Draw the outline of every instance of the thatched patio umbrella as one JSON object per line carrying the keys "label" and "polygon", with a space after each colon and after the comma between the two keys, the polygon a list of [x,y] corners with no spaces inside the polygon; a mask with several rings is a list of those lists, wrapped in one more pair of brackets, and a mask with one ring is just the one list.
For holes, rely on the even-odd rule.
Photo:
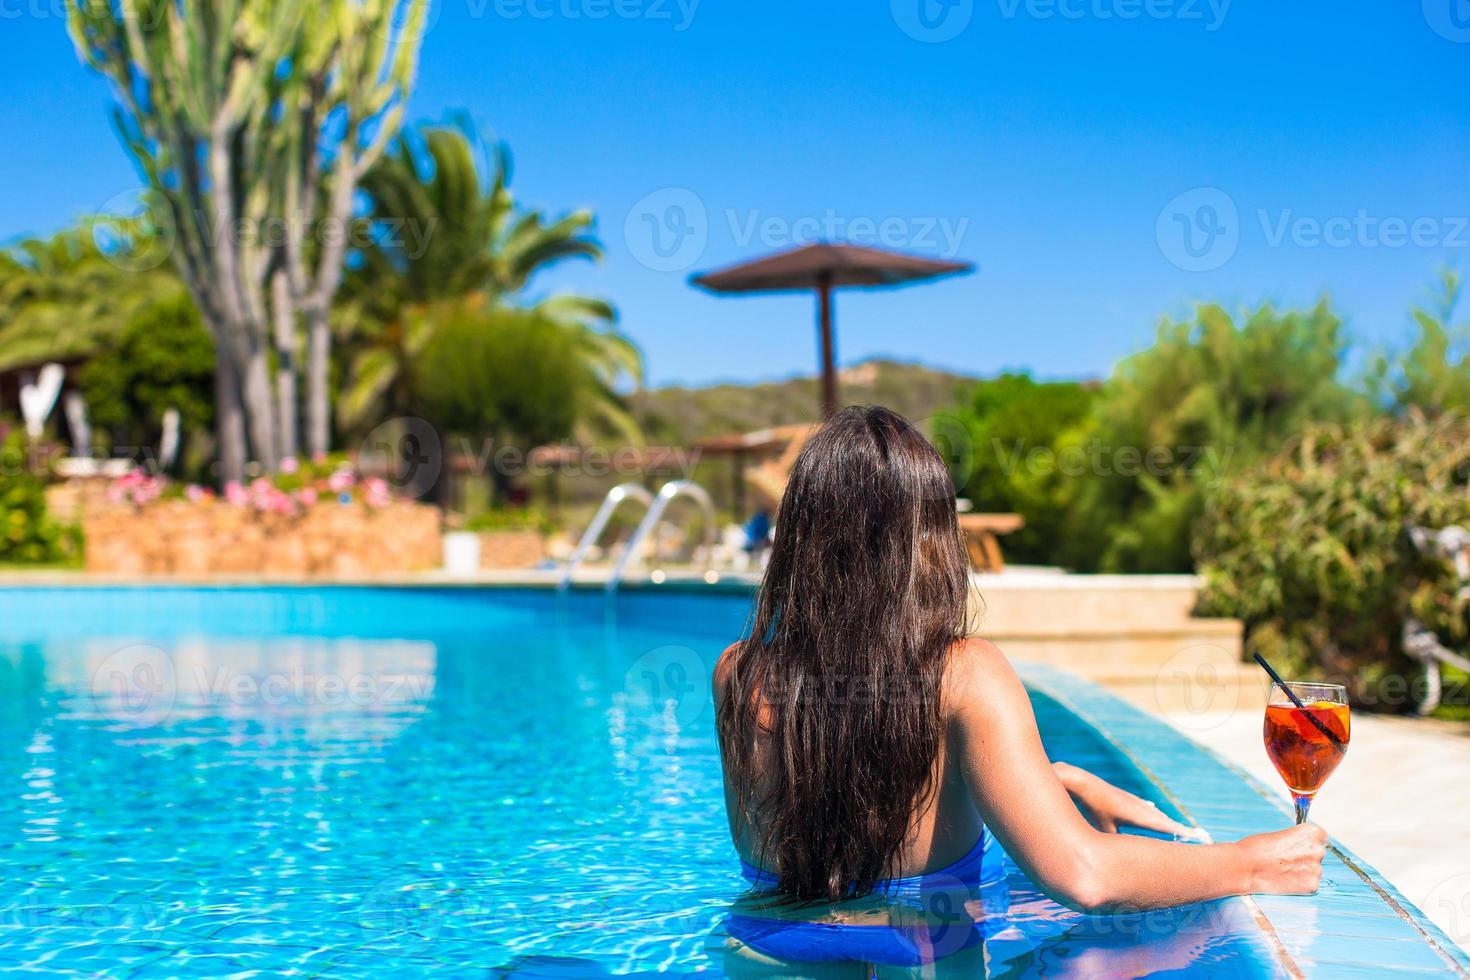
{"label": "thatched patio umbrella", "polygon": [[691,283],[715,293],[756,293],[815,289],[818,293],[821,354],[822,405],[824,416],[831,416],[838,408],[832,312],[832,290],[844,287],[891,287],[974,270],[970,263],[933,260],[889,251],[853,245],[816,243],[693,277]]}

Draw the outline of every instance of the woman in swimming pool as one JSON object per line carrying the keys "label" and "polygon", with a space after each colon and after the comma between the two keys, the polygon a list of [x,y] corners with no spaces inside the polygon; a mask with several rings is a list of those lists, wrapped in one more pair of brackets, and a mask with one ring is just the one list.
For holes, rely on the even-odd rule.
{"label": "woman in swimming pool", "polygon": [[1148,803],[1078,768],[1051,764],[1043,749],[1027,693],[999,649],[967,634],[968,563],[957,523],[951,479],[940,456],[916,428],[888,409],[848,408],[829,421],[801,451],[784,494],[750,639],[728,647],[716,667],[714,685],[731,832],[749,878],[759,891],[798,902],[827,902],[920,889],[929,878],[977,882],[993,871],[991,836],[1047,895],[1074,909],[1090,912],[1152,909],[1248,893],[1309,894],[1318,888],[1326,835],[1311,824],[1228,843],[1201,845],[1112,833],[1123,824],[1180,835],[1188,832]]}

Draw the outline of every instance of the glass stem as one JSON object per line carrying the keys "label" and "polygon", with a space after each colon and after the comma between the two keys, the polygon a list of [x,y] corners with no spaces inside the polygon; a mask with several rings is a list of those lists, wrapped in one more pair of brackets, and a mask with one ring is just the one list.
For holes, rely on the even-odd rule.
{"label": "glass stem", "polygon": [[1299,825],[1305,823],[1308,818],[1308,813],[1313,797],[1309,794],[1302,794],[1292,793],[1295,810],[1296,824]]}

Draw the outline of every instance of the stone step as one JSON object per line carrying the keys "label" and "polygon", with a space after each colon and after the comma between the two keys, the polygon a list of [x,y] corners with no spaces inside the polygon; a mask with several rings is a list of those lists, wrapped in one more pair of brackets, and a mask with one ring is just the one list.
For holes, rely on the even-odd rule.
{"label": "stone step", "polygon": [[1244,663],[1241,624],[1235,620],[1192,617],[1200,581],[1192,576],[1093,576],[1011,571],[974,577],[979,599],[972,603],[972,619],[978,624],[977,633],[997,643],[1011,659],[1045,664],[1098,682],[1150,711],[1168,711],[1184,717],[1217,718],[1242,710],[1258,713],[1264,706],[1269,685],[1255,666]]}
{"label": "stone step", "polygon": [[1008,571],[1003,573],[973,576],[972,614],[984,634],[1007,635],[1022,633],[1027,635],[1149,632],[1172,629],[1191,623],[1200,583],[1198,577],[1183,575],[1071,575],[1049,572]]}
{"label": "stone step", "polygon": [[1101,682],[1116,680],[1136,683],[1168,678],[1197,677],[1203,679],[1231,674],[1243,667],[1240,623],[1230,620],[1200,620],[1171,629],[1106,633],[1079,631],[1071,633],[1045,633],[979,634],[996,643],[1010,658],[1048,665]]}

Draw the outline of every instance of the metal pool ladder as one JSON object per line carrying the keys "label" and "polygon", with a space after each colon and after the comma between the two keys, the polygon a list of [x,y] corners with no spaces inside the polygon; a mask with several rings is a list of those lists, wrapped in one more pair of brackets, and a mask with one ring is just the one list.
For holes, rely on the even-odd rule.
{"label": "metal pool ladder", "polygon": [[605,587],[608,592],[615,591],[627,567],[638,553],[645,538],[657,525],[666,509],[672,501],[681,496],[688,496],[699,504],[704,521],[705,553],[705,581],[713,581],[713,552],[716,531],[713,501],[703,487],[689,480],[677,480],[664,484],[642,521],[634,532],[613,570]]}
{"label": "metal pool ladder", "polygon": [[620,503],[630,497],[644,504],[647,509],[644,517],[633,533],[612,571],[606,585],[607,592],[615,591],[627,569],[648,536],[658,524],[670,504],[680,496],[692,498],[699,505],[704,522],[705,581],[713,581],[713,554],[716,532],[713,501],[703,487],[689,480],[677,480],[665,484],[655,497],[637,483],[621,484],[610,491],[581,538],[562,575],[558,588],[567,589],[587,554],[601,535]]}
{"label": "metal pool ladder", "polygon": [[654,496],[639,483],[629,482],[617,486],[610,490],[583,534],[566,567],[558,584],[558,588],[563,590],[569,587],[576,572],[602,533],[620,504],[630,498],[639,502],[647,509],[654,505]]}

